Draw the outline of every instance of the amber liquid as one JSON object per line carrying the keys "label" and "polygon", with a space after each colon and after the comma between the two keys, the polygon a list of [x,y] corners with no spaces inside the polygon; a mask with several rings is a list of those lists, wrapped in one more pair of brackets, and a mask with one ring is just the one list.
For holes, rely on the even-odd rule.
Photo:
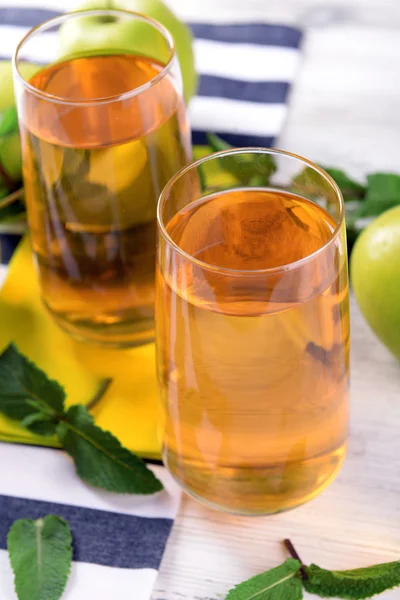
{"label": "amber liquid", "polygon": [[85,100],[110,97],[130,92],[152,80],[163,69],[162,65],[148,58],[130,55],[112,55],[81,58],[55,64],[41,71],[31,79],[31,84],[48,94],[72,100],[74,104],[51,102],[31,94],[24,105],[22,129],[24,176],[31,238],[37,261],[44,302],[56,321],[71,334],[81,339],[117,346],[130,346],[150,340],[154,333],[154,284],[156,225],[156,203],[161,190],[170,177],[190,159],[190,134],[181,97],[168,75],[149,88],[122,99],[84,104]]}
{"label": "amber liquid", "polygon": [[[212,505],[234,512],[249,514],[278,512],[305,502],[325,488],[337,474],[345,454],[348,418],[349,325],[347,267],[344,245],[338,241],[319,251],[331,237],[335,224],[331,216],[317,204],[290,194],[259,189],[224,192],[189,204],[168,223],[167,232],[174,242],[191,257],[218,268],[209,268],[186,259],[160,237],[159,267],[157,271],[157,312],[158,371],[165,422],[163,433],[164,458],[171,472],[190,493]],[[292,265],[288,270],[277,270],[267,275],[256,270]],[[293,263],[316,252],[314,256],[293,268]]]}

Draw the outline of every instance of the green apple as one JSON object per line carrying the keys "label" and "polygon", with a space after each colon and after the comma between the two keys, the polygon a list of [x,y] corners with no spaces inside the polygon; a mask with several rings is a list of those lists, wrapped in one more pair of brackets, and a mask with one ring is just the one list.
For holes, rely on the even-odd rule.
{"label": "green apple", "polygon": [[351,277],[354,294],[361,310],[365,318],[374,332],[395,356],[400,360],[400,215],[400,205],[384,212],[363,230],[356,242],[351,255]]}
{"label": "green apple", "polygon": [[18,132],[16,132],[4,138],[0,138],[0,161],[4,169],[11,179],[18,182],[21,178],[22,167],[21,162],[21,156],[20,141]]}
{"label": "green apple", "polygon": [[[1,83],[0,96],[0,114],[6,109],[15,104],[15,102],[11,61],[0,60],[0,79]],[[19,70],[21,74],[25,79],[29,79],[38,70],[39,66],[25,62],[19,65]]]}
{"label": "green apple", "polygon": [[[2,174],[0,171],[0,196],[5,196],[8,192],[8,188],[9,180],[18,184],[22,177],[21,166],[21,156],[20,143],[17,123],[15,118],[15,125],[3,135],[0,134],[0,162]],[[0,130],[7,112],[15,105],[11,61],[0,61],[0,79],[1,83],[0,96]],[[19,68],[21,73],[24,78],[28,79],[38,70],[39,66],[29,63],[22,63]]]}
{"label": "green apple", "polygon": [[[83,19],[73,19],[65,23],[60,30],[60,46],[63,57],[86,53],[96,50],[139,52],[157,58],[157,45],[159,46],[159,35],[152,31],[147,24],[138,20],[119,22],[98,17],[90,17]],[[150,16],[165,26],[174,38],[183,80],[185,100],[187,104],[197,89],[197,75],[195,69],[192,41],[192,35],[190,29],[176,17],[172,11],[160,0],[90,0],[79,5],[79,10],[90,9],[120,9],[137,12]]]}

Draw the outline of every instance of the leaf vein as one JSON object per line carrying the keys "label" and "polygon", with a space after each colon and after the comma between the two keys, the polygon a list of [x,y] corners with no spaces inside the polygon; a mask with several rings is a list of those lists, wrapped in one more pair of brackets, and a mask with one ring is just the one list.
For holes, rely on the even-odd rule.
{"label": "leaf vein", "polygon": [[251,600],[261,594],[272,589],[277,586],[282,584],[296,575],[296,572],[293,572],[278,581],[277,581],[265,588],[257,592],[251,596],[249,596],[247,600]]}
{"label": "leaf vein", "polygon": [[[123,467],[132,471],[132,472],[136,472],[136,467],[130,465],[126,463],[121,460],[116,456],[110,452],[104,447],[98,444],[95,440],[80,429],[71,424],[67,419],[63,418],[60,420],[74,433],[82,438],[94,447],[116,463]],[[133,455],[139,462],[140,460],[137,456]],[[108,432],[105,432],[102,430],[103,434]],[[121,449],[125,449],[122,446]]]}

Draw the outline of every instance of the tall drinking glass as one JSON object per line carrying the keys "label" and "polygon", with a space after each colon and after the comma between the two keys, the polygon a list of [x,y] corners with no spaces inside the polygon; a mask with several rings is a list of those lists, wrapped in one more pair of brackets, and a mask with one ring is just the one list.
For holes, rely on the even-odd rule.
{"label": "tall drinking glass", "polygon": [[[163,458],[170,472],[187,491],[208,504],[232,512],[247,514],[275,513],[304,503],[323,490],[336,476],[344,459],[348,428],[349,315],[347,260],[343,200],[337,184],[321,169],[303,158],[281,151],[247,148],[214,154],[196,162],[177,173],[162,191],[158,207],[158,242],[156,280],[156,333],[158,376],[164,415],[163,436]],[[268,164],[276,168],[268,186],[259,185],[260,177],[250,178],[247,185],[217,177],[207,183],[206,174],[232,168],[233,160],[243,180],[250,167],[262,173]]]}
{"label": "tall drinking glass", "polygon": [[[154,283],[157,199],[167,180],[191,158],[190,133],[183,100],[181,76],[172,38],[162,25],[142,15],[119,10],[92,10],[69,14],[50,20],[35,28],[21,41],[14,58],[14,77],[22,144],[23,170],[30,234],[39,275],[44,304],[59,325],[76,338],[114,346],[133,346],[150,340],[154,335]],[[29,70],[23,64],[28,61],[39,66],[29,80],[22,75]],[[64,39],[79,32],[81,36],[72,51]],[[130,52],[123,47],[129,39]]]}

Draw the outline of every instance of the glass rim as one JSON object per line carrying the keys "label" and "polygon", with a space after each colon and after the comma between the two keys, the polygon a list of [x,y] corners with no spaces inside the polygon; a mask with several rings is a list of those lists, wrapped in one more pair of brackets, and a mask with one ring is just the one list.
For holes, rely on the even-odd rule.
{"label": "glass rim", "polygon": [[[166,242],[186,260],[203,269],[232,276],[248,276],[267,275],[294,270],[302,266],[324,252],[338,237],[344,221],[344,200],[340,188],[331,176],[323,169],[311,161],[301,156],[287,151],[277,149],[251,146],[219,151],[198,159],[187,165],[175,173],[165,186],[160,194],[157,206],[157,220],[158,228]],[[167,231],[161,214],[169,192],[178,180],[192,170],[196,169],[204,163],[214,159],[236,154],[261,154],[278,155],[297,160],[317,172],[327,181],[334,191],[339,205],[339,215],[337,223],[328,240],[316,250],[310,254],[296,261],[283,265],[261,269],[234,269],[211,264],[198,259],[185,251],[171,238]],[[238,185],[235,189],[257,189],[256,185],[245,187]]]}
{"label": "glass rim", "polygon": [[[123,9],[105,9],[99,9],[81,10],[60,15],[46,20],[28,31],[20,41],[17,46],[14,52],[11,60],[14,79],[23,85],[27,90],[40,98],[54,103],[75,106],[85,106],[106,104],[129,99],[144,92],[152,87],[164,78],[171,69],[176,56],[176,49],[175,40],[167,28],[155,19],[139,12],[131,11]],[[110,96],[87,99],[77,99],[75,100],[53,95],[38,89],[27,81],[20,72],[18,66],[19,54],[28,40],[39,33],[42,33],[51,27],[77,17],[88,17],[96,15],[123,15],[137,18],[147,23],[152,26],[160,32],[168,44],[169,55],[168,60],[163,69],[150,80],[139,86],[121,94],[117,94]]]}

